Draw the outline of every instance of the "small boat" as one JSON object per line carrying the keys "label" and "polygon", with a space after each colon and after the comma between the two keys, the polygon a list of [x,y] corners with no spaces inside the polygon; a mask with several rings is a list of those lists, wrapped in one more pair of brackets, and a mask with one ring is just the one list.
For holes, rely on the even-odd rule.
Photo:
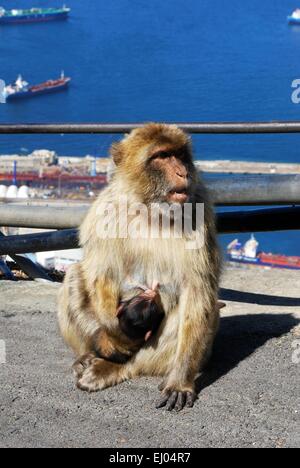
{"label": "small boat", "polygon": [[258,252],[259,243],[258,242],[252,234],[251,239],[246,242],[244,246],[236,239],[227,246],[227,258],[230,262],[274,268],[279,268],[296,270],[300,270],[300,257],[294,256],[288,256],[262,252]]}
{"label": "small boat", "polygon": [[69,14],[71,10],[65,6],[61,8],[42,8],[20,9],[5,10],[3,7],[0,7],[0,24],[14,24],[19,23],[40,22],[44,22],[67,19]]}
{"label": "small boat", "polygon": [[54,80],[49,80],[43,83],[31,86],[19,75],[15,83],[5,86],[3,92],[3,96],[6,101],[14,100],[22,98],[28,98],[43,94],[46,94],[60,91],[68,88],[71,78],[65,77],[62,71],[61,78]]}
{"label": "small boat", "polygon": [[292,14],[293,15],[288,16],[288,22],[291,24],[296,24],[300,25],[300,9],[296,9]]}

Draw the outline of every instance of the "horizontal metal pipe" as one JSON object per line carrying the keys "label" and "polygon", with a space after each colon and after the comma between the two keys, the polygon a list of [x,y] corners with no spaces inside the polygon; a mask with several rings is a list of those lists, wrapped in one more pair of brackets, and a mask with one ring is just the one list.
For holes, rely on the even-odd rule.
{"label": "horizontal metal pipe", "polygon": [[221,176],[206,180],[207,185],[212,194],[212,197],[216,205],[224,206],[261,205],[273,205],[296,204],[300,204],[300,175],[257,175],[235,176]]}
{"label": "horizontal metal pipe", "polygon": [[[62,123],[58,124],[0,124],[0,134],[86,134],[121,134],[130,132],[132,129],[140,127],[144,125],[143,123],[133,123],[129,124],[119,123],[86,123],[82,124],[72,123]],[[281,121],[272,121],[270,122],[215,122],[207,123],[203,122],[187,123],[175,123],[181,128],[189,133],[198,134],[258,134],[281,133],[300,133],[300,121],[289,122]]]}
{"label": "horizontal metal pipe", "polygon": [[25,235],[7,236],[0,239],[0,256],[5,255],[22,254],[36,252],[42,252],[78,248],[78,230],[76,229],[69,230],[56,231],[34,234]]}
{"label": "horizontal metal pipe", "polygon": [[[246,232],[262,232],[273,231],[300,230],[300,207],[294,207],[292,208],[280,208],[257,210],[245,212],[236,212],[218,213],[217,220],[218,232],[221,234],[226,234]],[[46,251],[70,249],[78,247],[78,229],[72,229],[66,230],[35,234],[14,236],[9,236],[0,239],[0,255],[6,255]]]}
{"label": "horizontal metal pipe", "polygon": [[9,204],[7,205],[0,205],[0,226],[9,227],[21,227],[43,229],[69,229],[78,227],[82,222],[88,210],[88,206],[69,207],[41,206],[26,206]]}
{"label": "horizontal metal pipe", "polygon": [[[213,199],[216,205],[224,206],[255,205],[293,205],[300,204],[300,175],[290,175],[286,176],[278,175],[266,175],[262,176],[230,176],[213,178],[206,181],[208,187],[212,194]],[[83,220],[89,208],[88,204],[77,205],[73,206],[69,204],[65,206],[47,206],[35,205],[28,201],[28,205],[12,204],[0,204],[0,226],[17,227],[25,227],[51,229],[68,229],[78,227]]]}
{"label": "horizontal metal pipe", "polygon": [[277,231],[300,230],[300,206],[298,207],[278,208],[231,212],[226,212],[218,214],[217,219],[217,227],[220,234],[242,233],[253,232],[268,232]]}
{"label": "horizontal metal pipe", "polygon": [[76,207],[80,206],[81,207],[85,206],[89,207],[91,202],[89,199],[75,199],[77,200],[58,198],[60,199],[55,199],[31,198],[27,199],[17,198],[0,198],[0,204],[26,206],[35,206],[46,207],[50,206],[59,207]]}
{"label": "horizontal metal pipe", "polygon": [[[42,266],[34,262],[30,259],[22,255],[16,255],[15,253],[11,253],[10,256],[15,263],[20,267],[22,271],[26,273],[28,277],[33,279],[36,281],[42,281],[52,282],[52,280]],[[5,235],[0,231],[0,238],[5,240]],[[11,280],[12,278],[7,277]]]}

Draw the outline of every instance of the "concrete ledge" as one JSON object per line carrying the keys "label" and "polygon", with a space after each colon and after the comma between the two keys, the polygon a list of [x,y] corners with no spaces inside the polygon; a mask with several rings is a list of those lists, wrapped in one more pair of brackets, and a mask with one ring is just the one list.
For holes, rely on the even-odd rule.
{"label": "concrete ledge", "polygon": [[300,364],[293,363],[293,343],[300,338],[300,313],[299,272],[281,271],[266,271],[261,269],[241,270],[230,269],[225,273],[221,293],[228,305],[223,314],[221,329],[216,345],[214,356],[208,370],[199,381],[200,396],[194,410],[186,410],[179,415],[153,409],[159,394],[157,388],[159,380],[154,378],[144,378],[126,383],[97,394],[88,395],[75,389],[70,368],[73,358],[60,339],[56,323],[56,287],[27,282],[13,283],[0,281],[0,340],[6,340],[7,364],[0,364],[0,447],[221,447],[300,447],[299,412]]}

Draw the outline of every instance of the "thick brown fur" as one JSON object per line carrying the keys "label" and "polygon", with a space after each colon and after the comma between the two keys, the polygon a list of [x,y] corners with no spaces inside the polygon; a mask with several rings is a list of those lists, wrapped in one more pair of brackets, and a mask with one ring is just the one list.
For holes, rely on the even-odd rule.
{"label": "thick brown fur", "polygon": [[[220,269],[220,256],[217,243],[213,208],[206,190],[193,165],[189,137],[174,125],[150,124],[136,130],[112,147],[112,156],[116,164],[116,171],[110,184],[101,194],[90,210],[81,228],[81,243],[84,255],[82,262],[69,270],[61,292],[58,317],[62,334],[79,358],[74,367],[78,387],[88,391],[97,391],[116,384],[127,379],[143,375],[161,376],[164,380],[162,386],[163,398],[159,406],[180,410],[185,406],[192,406],[195,397],[194,386],[195,379],[209,356],[219,323],[219,311],[217,303]],[[181,238],[159,239],[104,238],[102,230],[103,212],[101,205],[108,203],[117,206],[124,193],[129,198],[129,204],[139,202],[147,204],[156,203],[184,202],[188,200],[195,207],[197,202],[205,205],[204,244],[192,249],[186,249],[187,241],[199,242],[199,231],[193,230]],[[124,283],[129,275],[144,284],[151,284],[156,279],[161,285],[161,301],[166,315],[157,334],[125,364],[114,364],[98,358],[94,352],[95,337],[103,327],[111,333],[118,331],[117,307],[124,293]]]}

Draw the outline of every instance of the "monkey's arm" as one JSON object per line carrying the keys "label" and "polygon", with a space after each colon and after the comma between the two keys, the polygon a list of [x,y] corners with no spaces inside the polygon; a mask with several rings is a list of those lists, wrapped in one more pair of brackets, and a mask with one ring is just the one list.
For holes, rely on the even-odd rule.
{"label": "monkey's arm", "polygon": [[[214,338],[218,327],[219,317],[219,308],[216,302],[212,301],[204,288],[196,288],[192,286],[185,290],[183,300],[178,338],[178,343],[176,355],[174,361],[174,366],[163,387],[163,396],[157,406],[158,408],[166,406],[167,410],[175,409],[179,411],[185,407],[192,407],[196,399],[195,388],[195,380],[197,375],[209,357]],[[199,305],[199,297],[202,298]]]}
{"label": "monkey's arm", "polygon": [[191,407],[196,399],[195,390],[195,380],[197,375],[209,358],[219,323],[219,311],[224,305],[218,302],[218,296],[220,269],[220,255],[212,225],[206,231],[206,239],[205,246],[198,251],[192,252],[189,262],[190,266],[186,284],[182,292],[179,308],[179,324],[177,348],[172,370],[168,376],[163,391],[163,397],[157,407],[166,406],[169,411],[174,408],[179,411],[185,406]]}
{"label": "monkey's arm", "polygon": [[105,327],[101,327],[96,333],[93,338],[93,346],[97,357],[112,362],[120,364],[124,364],[137,352],[140,347],[126,338],[122,332],[118,329],[114,331],[106,329]]}

